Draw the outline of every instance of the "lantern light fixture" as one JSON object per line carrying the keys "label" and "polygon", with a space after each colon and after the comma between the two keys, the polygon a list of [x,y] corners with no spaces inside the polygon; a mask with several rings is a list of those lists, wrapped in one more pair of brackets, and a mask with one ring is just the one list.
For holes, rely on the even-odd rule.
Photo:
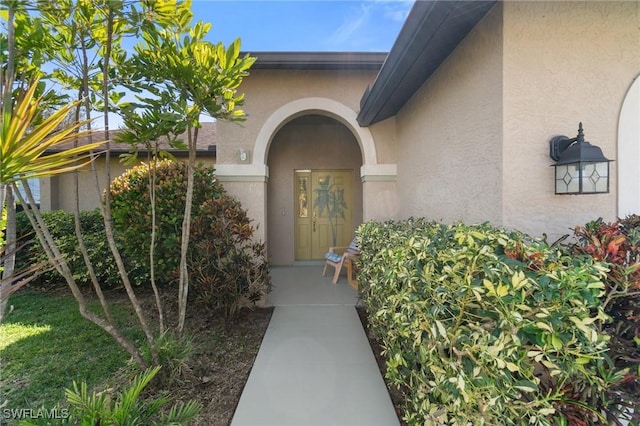
{"label": "lantern light fixture", "polygon": [[609,192],[609,164],[612,160],[607,159],[603,154],[601,148],[595,146],[584,140],[583,126],[580,121],[577,138],[569,138],[563,135],[553,137],[550,141],[550,156],[555,162],[554,166],[555,170],[555,194],[592,194]]}

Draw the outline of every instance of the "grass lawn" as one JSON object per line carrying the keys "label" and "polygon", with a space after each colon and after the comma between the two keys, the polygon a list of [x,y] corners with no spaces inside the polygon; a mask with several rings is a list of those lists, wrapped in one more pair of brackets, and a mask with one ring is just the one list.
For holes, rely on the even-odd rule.
{"label": "grass lawn", "polygon": [[[109,387],[111,392],[119,386],[126,385],[137,371],[133,367],[128,353],[122,349],[111,336],[82,317],[72,296],[63,291],[52,294],[22,290],[11,297],[9,304],[14,306],[14,310],[0,326],[0,424],[14,424],[18,422],[2,417],[7,410],[49,410],[66,406],[64,391],[76,382],[86,381],[90,390],[101,391]],[[235,320],[225,322],[220,315],[197,304],[191,304],[188,310],[185,329],[193,344],[193,352],[183,377],[169,389],[162,389],[160,384],[152,382],[147,390],[150,396],[167,391],[178,401],[198,400],[203,409],[193,425],[229,425],[271,316],[272,309],[243,310]],[[109,296],[112,312],[123,333],[138,343],[146,341],[126,297],[121,293],[114,293]],[[153,292],[140,290],[138,296],[151,324],[156,324]],[[162,294],[166,320],[176,319],[175,292],[170,287]],[[100,310],[98,302],[91,302],[91,309]]]}
{"label": "grass lawn", "polygon": [[[12,296],[9,302],[15,308],[0,326],[0,401],[7,401],[5,408],[28,409],[46,408],[51,409],[64,400],[64,390],[71,387],[74,380],[78,382],[84,380],[91,386],[102,383],[119,369],[127,365],[129,355],[103,330],[81,317],[76,302],[72,297],[29,292]],[[115,304],[113,315],[120,324],[131,323],[129,310]],[[143,336],[137,329],[124,327],[122,331],[130,338],[139,339]],[[98,302],[90,304],[92,309],[99,308]]]}

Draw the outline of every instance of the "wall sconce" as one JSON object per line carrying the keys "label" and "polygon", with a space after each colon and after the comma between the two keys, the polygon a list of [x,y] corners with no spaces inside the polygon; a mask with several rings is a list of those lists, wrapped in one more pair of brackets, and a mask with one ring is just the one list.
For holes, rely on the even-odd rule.
{"label": "wall sconce", "polygon": [[550,141],[550,156],[555,162],[555,194],[584,194],[609,193],[609,162],[613,161],[605,158],[600,148],[592,145],[584,139],[582,124],[580,121],[577,137],[571,139],[566,136],[555,136]]}
{"label": "wall sconce", "polygon": [[240,149],[238,152],[238,157],[240,162],[243,163],[248,163],[249,161],[249,151],[244,149]]}

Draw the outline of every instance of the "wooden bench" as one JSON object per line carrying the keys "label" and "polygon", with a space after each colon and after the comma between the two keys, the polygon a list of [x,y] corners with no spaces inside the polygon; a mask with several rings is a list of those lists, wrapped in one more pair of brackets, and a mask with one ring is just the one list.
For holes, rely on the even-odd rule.
{"label": "wooden bench", "polygon": [[352,286],[354,265],[353,262],[358,258],[360,251],[359,253],[357,238],[355,237],[348,247],[330,247],[329,252],[325,254],[325,263],[323,271],[323,276],[325,276],[328,266],[332,266],[334,269],[334,273],[332,282],[336,284],[343,266],[346,265],[348,270],[347,277],[350,285]]}

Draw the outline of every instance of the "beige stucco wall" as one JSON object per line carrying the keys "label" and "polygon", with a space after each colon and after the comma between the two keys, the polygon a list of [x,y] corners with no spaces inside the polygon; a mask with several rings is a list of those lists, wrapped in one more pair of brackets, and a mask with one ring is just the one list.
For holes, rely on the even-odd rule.
{"label": "beige stucco wall", "polygon": [[275,265],[291,265],[294,261],[294,223],[295,219],[294,202],[294,170],[314,170],[318,169],[343,170],[353,170],[352,188],[353,192],[352,209],[352,216],[354,228],[362,222],[362,185],[359,175],[359,171],[362,161],[358,145],[353,135],[345,126],[334,120],[326,118],[309,122],[305,121],[305,116],[284,126],[274,137],[269,154],[268,162],[270,174],[267,190],[269,199],[267,211],[268,234],[267,239],[270,261]]}
{"label": "beige stucco wall", "polygon": [[397,115],[397,150],[398,170],[397,181],[402,217],[421,216],[446,222],[461,220],[468,222],[490,221],[500,225],[502,218],[502,54],[501,6],[497,5],[471,32]]}
{"label": "beige stucco wall", "polygon": [[397,163],[398,156],[397,143],[397,127],[396,125],[397,121],[395,116],[392,117],[372,125],[369,129],[374,139],[378,162],[382,164],[393,164]]}
{"label": "beige stucco wall", "polygon": [[[73,211],[75,207],[74,178],[72,173],[67,173],[56,177],[40,179],[41,207],[44,211],[51,210],[58,210]],[[107,185],[105,162],[104,157],[100,157],[94,162],[99,179],[100,194],[96,190],[94,173],[87,167],[79,173],[78,185],[79,189],[79,205],[81,211],[92,210],[99,207],[102,194]],[[117,156],[111,158],[111,179],[118,177],[126,171],[127,167],[122,164]],[[206,158],[198,160],[207,165],[214,165],[214,158]]]}
{"label": "beige stucco wall", "polygon": [[617,169],[618,173],[618,217],[625,217],[631,214],[640,214],[640,75],[638,75],[626,95],[620,113],[618,132]]}
{"label": "beige stucco wall", "polygon": [[570,227],[600,217],[613,221],[617,214],[616,204],[617,188],[616,174],[617,162],[611,163],[610,194],[554,196],[552,160],[548,156],[548,142],[552,136],[560,134],[575,138],[579,121],[583,122],[586,140],[601,147],[606,157],[615,159],[619,114],[625,94],[640,70],[640,2],[601,2],[517,2],[504,2],[504,138],[503,217],[505,226],[517,228],[538,236],[546,231],[551,240],[570,232]]}
{"label": "beige stucco wall", "polygon": [[559,134],[575,137],[580,120],[584,124],[586,139],[602,148],[606,156],[616,160],[620,111],[627,91],[640,72],[640,2],[501,2],[493,8],[395,117],[398,172],[397,183],[401,209],[399,217],[422,216],[447,222],[460,219],[470,223],[488,221],[498,225],[522,230],[536,236],[546,233],[551,241],[570,231],[571,227],[601,217],[611,221],[617,216],[617,162],[611,163],[610,194],[564,196],[554,195],[552,161],[549,157],[549,138]]}
{"label": "beige stucco wall", "polygon": [[240,201],[243,209],[245,209],[249,218],[253,220],[252,224],[254,227],[254,239],[257,241],[266,241],[266,221],[261,218],[266,210],[267,201],[266,199],[267,195],[266,182],[262,181],[221,181],[227,193]]}
{"label": "beige stucco wall", "polygon": [[[72,173],[67,173],[53,178],[45,178],[40,180],[41,198],[41,205],[44,210],[58,210],[73,211],[75,207],[74,178]],[[100,196],[96,190],[95,177],[93,172],[87,166],[86,169],[79,172],[78,181],[79,201],[80,211],[92,210],[100,206],[102,192],[107,186],[104,157],[100,157],[94,162],[99,178]],[[122,174],[127,169],[119,162],[118,158],[111,158],[111,173],[112,179]]]}

